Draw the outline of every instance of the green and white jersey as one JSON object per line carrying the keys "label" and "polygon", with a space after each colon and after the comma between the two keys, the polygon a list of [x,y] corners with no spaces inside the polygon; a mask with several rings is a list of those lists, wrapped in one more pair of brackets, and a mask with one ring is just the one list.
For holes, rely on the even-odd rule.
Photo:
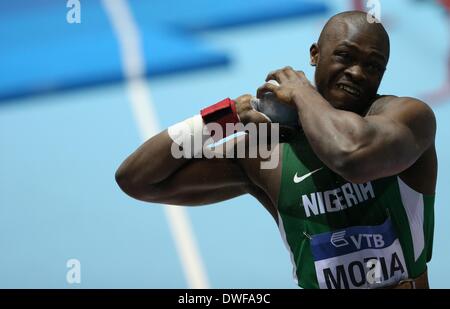
{"label": "green and white jersey", "polygon": [[361,184],[350,183],[325,166],[315,155],[303,134],[293,142],[284,144],[283,155],[282,179],[278,202],[279,229],[290,253],[294,268],[294,277],[302,288],[375,288],[394,284],[403,279],[417,277],[426,270],[426,263],[431,259],[434,223],[434,195],[424,195],[407,186],[397,175]]}

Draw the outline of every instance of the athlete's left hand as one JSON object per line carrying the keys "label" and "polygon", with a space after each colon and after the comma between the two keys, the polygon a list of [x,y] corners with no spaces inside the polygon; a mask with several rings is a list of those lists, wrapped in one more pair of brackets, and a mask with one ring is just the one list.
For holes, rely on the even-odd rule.
{"label": "athlete's left hand", "polygon": [[[265,92],[273,92],[277,97],[281,101],[292,106],[296,107],[294,100],[296,93],[301,92],[304,87],[308,87],[315,88],[309,81],[306,77],[303,71],[295,71],[292,67],[288,66],[281,69],[277,70],[271,72],[267,75],[265,84],[258,88],[257,93],[257,97],[261,98]],[[266,81],[274,80],[279,83],[279,85],[275,85]]]}

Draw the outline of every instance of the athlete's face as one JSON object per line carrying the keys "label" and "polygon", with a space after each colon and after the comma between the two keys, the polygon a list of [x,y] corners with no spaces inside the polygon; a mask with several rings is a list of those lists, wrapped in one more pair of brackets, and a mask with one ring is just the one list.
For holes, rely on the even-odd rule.
{"label": "athlete's face", "polygon": [[347,22],[343,22],[335,31],[319,44],[313,44],[311,48],[311,64],[316,65],[315,80],[316,86],[319,92],[336,108],[361,113],[366,109],[376,96],[381,81],[388,61],[389,53],[389,45],[382,36],[378,35],[368,27],[359,27]]}

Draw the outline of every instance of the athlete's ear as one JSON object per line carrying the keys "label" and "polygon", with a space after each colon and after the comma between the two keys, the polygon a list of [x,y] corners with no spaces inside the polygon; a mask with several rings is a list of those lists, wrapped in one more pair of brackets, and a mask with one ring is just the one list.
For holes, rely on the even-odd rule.
{"label": "athlete's ear", "polygon": [[319,47],[317,43],[315,43],[311,45],[310,50],[310,62],[311,66],[316,66],[318,62],[319,54]]}

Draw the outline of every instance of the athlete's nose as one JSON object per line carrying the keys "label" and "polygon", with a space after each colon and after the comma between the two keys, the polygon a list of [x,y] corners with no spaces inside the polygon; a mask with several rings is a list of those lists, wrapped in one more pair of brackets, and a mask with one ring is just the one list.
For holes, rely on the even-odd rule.
{"label": "athlete's nose", "polygon": [[355,64],[353,65],[348,67],[345,71],[345,75],[347,75],[347,77],[351,78],[351,80],[355,82],[359,82],[364,81],[366,77],[362,68],[359,64]]}

